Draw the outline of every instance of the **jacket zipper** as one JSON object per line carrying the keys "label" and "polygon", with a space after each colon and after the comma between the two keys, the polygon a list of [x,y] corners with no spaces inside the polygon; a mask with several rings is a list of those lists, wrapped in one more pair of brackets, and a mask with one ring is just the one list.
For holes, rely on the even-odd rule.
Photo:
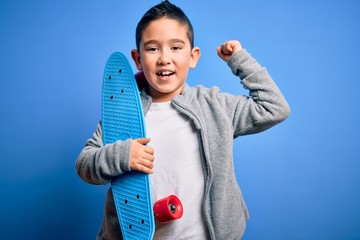
{"label": "jacket zipper", "polygon": [[[208,162],[208,159],[206,151],[204,145],[205,141],[204,140],[200,121],[197,117],[191,110],[187,109],[175,100],[172,101],[179,111],[183,113],[192,119],[198,131],[199,137],[200,135],[201,145],[201,151],[203,152],[204,158],[204,163],[206,171],[204,171],[205,176],[204,176],[206,181],[205,184],[205,192],[203,202],[203,212],[205,216],[205,220],[207,225],[207,230],[211,239],[215,239],[211,220],[210,216],[207,215],[206,206],[206,200],[209,196],[210,188],[209,188],[211,176],[211,172],[210,165]],[[211,230],[210,232],[209,226],[211,226]]]}

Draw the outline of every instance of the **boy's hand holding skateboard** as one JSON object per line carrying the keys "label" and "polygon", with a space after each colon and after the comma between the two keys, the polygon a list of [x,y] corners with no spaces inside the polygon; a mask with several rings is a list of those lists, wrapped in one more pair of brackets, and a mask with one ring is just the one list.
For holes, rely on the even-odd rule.
{"label": "boy's hand holding skateboard", "polygon": [[135,170],[149,174],[152,174],[153,172],[152,168],[154,167],[153,160],[154,162],[154,152],[153,148],[145,145],[150,142],[150,138],[139,138],[131,141],[130,156],[130,168],[131,170]]}

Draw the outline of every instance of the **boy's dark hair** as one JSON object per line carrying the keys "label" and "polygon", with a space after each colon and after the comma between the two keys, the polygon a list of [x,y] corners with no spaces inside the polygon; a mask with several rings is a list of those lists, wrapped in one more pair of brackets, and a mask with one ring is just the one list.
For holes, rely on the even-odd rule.
{"label": "boy's dark hair", "polygon": [[194,46],[194,31],[192,25],[190,21],[183,11],[178,7],[171,3],[167,0],[164,1],[148,10],[143,16],[139,22],[136,29],[136,46],[139,51],[142,34],[144,30],[151,22],[166,17],[164,18],[172,19],[178,21],[181,25],[185,25],[188,29],[187,33],[192,49]]}

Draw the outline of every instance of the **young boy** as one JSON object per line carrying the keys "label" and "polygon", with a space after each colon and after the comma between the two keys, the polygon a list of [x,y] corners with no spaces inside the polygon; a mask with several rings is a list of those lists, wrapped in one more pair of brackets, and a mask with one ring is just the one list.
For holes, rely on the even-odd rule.
{"label": "young boy", "polygon": [[[245,221],[248,217],[248,212],[234,174],[232,151],[233,139],[239,136],[263,131],[286,119],[290,111],[287,102],[265,69],[258,64],[237,41],[229,41],[222,44],[217,50],[219,57],[225,61],[235,75],[240,77],[242,85],[249,90],[249,97],[232,95],[221,92],[215,87],[209,89],[201,86],[191,87],[187,85],[186,80],[189,68],[195,68],[200,55],[200,49],[194,46],[194,35],[192,25],[182,10],[166,0],[150,9],[139,22],[136,31],[136,41],[137,49],[132,50],[131,54],[138,70],[143,71],[148,85],[142,90],[141,95],[147,129],[147,135],[151,138],[120,141],[103,146],[100,122],[92,138],[87,141],[76,162],[76,170],[83,180],[92,184],[107,184],[111,179],[128,171],[139,171],[150,174],[152,198],[156,200],[172,194],[178,195],[184,206],[184,216],[180,219],[166,224],[156,223],[155,239],[241,239],[245,229]],[[111,190],[107,194],[102,226],[96,239],[122,239]]]}

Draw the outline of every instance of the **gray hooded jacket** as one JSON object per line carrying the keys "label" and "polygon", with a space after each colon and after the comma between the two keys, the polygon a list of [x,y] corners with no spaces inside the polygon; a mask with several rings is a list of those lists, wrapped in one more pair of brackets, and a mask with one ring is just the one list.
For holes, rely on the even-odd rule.
{"label": "gray hooded jacket", "polygon": [[[243,49],[230,58],[228,64],[234,74],[240,77],[241,83],[249,92],[249,96],[236,96],[221,92],[217,87],[207,88],[199,86],[193,88],[186,85],[180,95],[173,98],[172,103],[177,110],[186,115],[192,120],[198,132],[204,169],[205,185],[205,192],[203,202],[203,212],[211,239],[222,240],[241,239],[245,229],[245,221],[250,217],[235,176],[233,161],[233,139],[242,135],[257,133],[267,129],[286,119],[290,113],[290,109],[285,99],[265,68],[261,67],[254,58]],[[107,184],[112,178],[130,170],[129,160],[130,148],[130,140],[120,141],[103,146],[101,132],[101,124],[100,122],[93,136],[87,141],[76,162],[76,169],[79,176],[85,181],[92,184]],[[96,239],[122,239],[112,194],[109,188],[106,200],[102,226]],[[141,96],[145,116],[153,100],[143,89]]]}

